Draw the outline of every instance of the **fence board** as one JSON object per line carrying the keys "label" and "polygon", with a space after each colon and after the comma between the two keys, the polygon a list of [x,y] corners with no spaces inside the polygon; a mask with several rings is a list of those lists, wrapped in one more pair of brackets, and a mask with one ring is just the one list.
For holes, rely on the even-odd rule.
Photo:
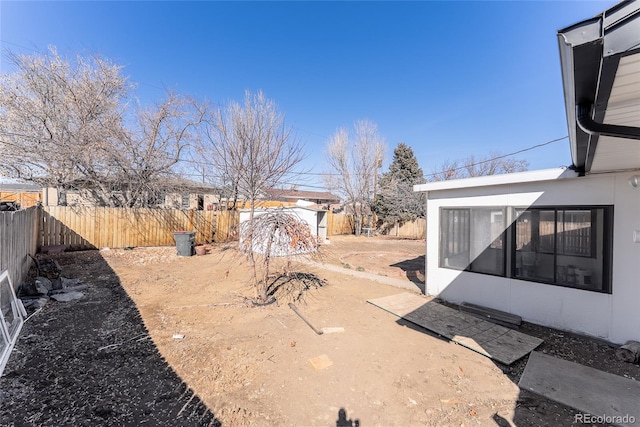
{"label": "fence board", "polygon": [[349,214],[335,214],[331,212],[328,212],[327,217],[327,236],[335,235],[354,234],[354,224],[353,215]]}
{"label": "fence board", "polygon": [[38,243],[39,217],[38,208],[34,207],[13,212],[0,212],[0,270],[7,270],[12,280],[14,287],[20,286],[27,276],[29,268],[32,262],[29,255],[35,255]]}

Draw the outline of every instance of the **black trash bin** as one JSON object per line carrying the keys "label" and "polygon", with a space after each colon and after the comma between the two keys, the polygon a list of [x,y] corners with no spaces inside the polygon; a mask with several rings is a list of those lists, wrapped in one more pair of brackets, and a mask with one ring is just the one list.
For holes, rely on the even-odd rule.
{"label": "black trash bin", "polygon": [[178,256],[193,256],[195,252],[195,232],[185,231],[173,232],[176,243],[177,253]]}

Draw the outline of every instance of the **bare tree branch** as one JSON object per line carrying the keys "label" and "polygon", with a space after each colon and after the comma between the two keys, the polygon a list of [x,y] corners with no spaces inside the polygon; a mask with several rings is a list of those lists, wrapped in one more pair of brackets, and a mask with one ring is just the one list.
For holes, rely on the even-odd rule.
{"label": "bare tree branch", "polygon": [[528,167],[528,162],[523,159],[516,159],[509,157],[505,157],[496,152],[491,152],[488,156],[479,158],[471,155],[460,161],[446,161],[435,171],[431,174],[430,181],[439,181],[500,174],[526,171]]}
{"label": "bare tree branch", "polygon": [[370,214],[375,192],[375,180],[384,155],[385,145],[384,139],[378,134],[377,125],[369,120],[361,120],[354,123],[354,139],[350,139],[350,133],[343,128],[337,130],[327,143],[326,159],[332,170],[338,173],[337,177],[331,174],[325,175],[325,185],[342,196],[346,205],[352,208],[354,215],[357,235],[359,235],[362,225],[363,214]]}
{"label": "bare tree branch", "polygon": [[8,58],[16,65],[16,73],[0,75],[0,175],[34,182],[63,189],[71,187],[95,203],[110,206],[147,206],[159,191],[166,191],[178,175],[175,168],[182,152],[197,141],[200,133],[198,129],[207,112],[207,107],[185,97],[168,92],[166,100],[152,107],[132,111],[130,98],[133,87],[121,73],[122,68],[98,56],[88,57],[76,56],[74,61],[66,60],[53,47],[48,54],[31,56],[8,54]]}

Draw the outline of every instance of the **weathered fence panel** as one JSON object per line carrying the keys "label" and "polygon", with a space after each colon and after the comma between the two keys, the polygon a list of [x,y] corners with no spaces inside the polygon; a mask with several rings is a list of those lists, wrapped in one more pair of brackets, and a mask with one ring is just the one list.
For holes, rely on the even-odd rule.
{"label": "weathered fence panel", "polygon": [[180,231],[196,231],[196,244],[208,243],[214,241],[225,241],[234,237],[229,231],[234,213],[198,210],[194,210],[88,207],[73,207],[54,206],[43,208],[40,245],[44,246],[51,245],[64,245],[73,250],[89,249],[106,247],[117,248],[132,246],[169,246],[175,244],[173,232]]}
{"label": "weathered fence panel", "polygon": [[327,236],[337,235],[354,234],[354,219],[352,214],[344,214],[346,213],[335,214],[331,212],[327,212]]}
{"label": "weathered fence panel", "polygon": [[217,243],[238,240],[239,216],[239,211],[220,211],[216,217],[216,227],[214,235],[214,241]]}
{"label": "weathered fence panel", "polygon": [[19,287],[26,278],[32,261],[29,255],[34,256],[38,248],[39,210],[35,207],[12,212],[0,212],[0,270],[7,270],[11,278],[14,287]]}
{"label": "weathered fence panel", "polygon": [[[397,237],[416,239],[426,239],[426,219],[418,219],[414,221],[408,221],[401,224],[383,224],[377,227],[377,232],[380,234]],[[354,219],[352,214],[341,213],[337,214],[328,211],[328,236],[337,235],[354,234]],[[365,224],[378,222],[375,214],[372,218],[365,218]]]}
{"label": "weathered fence panel", "polygon": [[420,239],[426,239],[426,220],[420,218],[413,221],[408,221],[401,224],[394,224],[387,227],[381,227],[386,230],[385,235],[399,237],[403,238]]}

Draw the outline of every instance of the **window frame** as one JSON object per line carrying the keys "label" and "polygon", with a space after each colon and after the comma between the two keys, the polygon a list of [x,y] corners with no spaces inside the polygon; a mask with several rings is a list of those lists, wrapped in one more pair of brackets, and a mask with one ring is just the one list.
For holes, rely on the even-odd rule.
{"label": "window frame", "polygon": [[[462,271],[498,277],[508,277],[509,271],[507,260],[509,250],[507,228],[507,223],[509,216],[509,207],[499,206],[459,206],[454,207],[440,207],[440,218],[439,247],[438,266],[442,268],[458,271]],[[495,240],[494,238],[486,249],[501,250],[500,263],[501,273],[496,273],[477,271],[473,269],[474,260],[471,260],[472,243],[471,241],[473,222],[473,210],[496,211],[500,211],[502,215],[502,219],[505,229]],[[443,238],[443,230],[444,216],[447,211],[467,211],[467,219],[466,223],[469,228],[466,241],[464,245],[467,251],[468,263],[465,268],[461,268],[445,264],[444,260],[449,257],[444,257],[445,250],[445,242]],[[494,243],[500,237],[502,241],[501,248],[494,247]]]}
{"label": "window frame", "polygon": [[[453,270],[513,279],[599,293],[612,294],[613,246],[614,224],[614,205],[569,205],[547,206],[526,206],[443,206],[439,207],[438,267]],[[517,212],[546,211],[553,211],[554,223],[554,249],[550,252],[538,251],[553,256],[553,280],[536,277],[529,278],[518,276],[516,270],[516,256],[518,252],[516,248],[517,238],[516,224],[519,217]],[[502,210],[504,230],[500,235],[502,239],[502,274],[477,271],[473,270],[473,259],[471,261],[473,229],[473,209],[494,210]],[[565,211],[587,211],[591,212],[590,250],[589,255],[558,253],[558,212],[562,212],[562,222],[566,220]],[[602,265],[601,286],[597,288],[586,288],[577,284],[560,283],[558,279],[558,256],[566,256],[584,258],[597,258],[598,251],[602,251]],[[448,242],[445,238],[445,213],[449,211],[468,211],[468,227],[467,240],[465,245],[468,256],[468,265],[463,268],[444,264],[447,252],[444,247]],[[602,210],[602,235],[598,236],[598,220],[596,212]],[[493,247],[493,242],[486,248]],[[563,251],[567,248],[563,243]]]}
{"label": "window frame", "polygon": [[[593,292],[611,294],[612,290],[613,238],[614,226],[613,221],[614,205],[560,205],[558,206],[550,206],[510,207],[514,212],[513,221],[509,227],[511,244],[511,256],[515,261],[516,253],[516,244],[517,240],[516,225],[518,217],[514,211],[530,212],[535,210],[544,211],[554,210],[554,251],[546,252],[539,252],[554,256],[553,267],[554,277],[551,281],[538,277],[533,280],[517,276],[516,271],[516,261],[512,262],[510,266],[510,277],[519,280]],[[594,233],[597,223],[594,219],[594,212],[602,208],[603,216],[602,249],[602,284],[600,289],[592,289],[566,283],[559,283],[557,278],[558,256],[568,256],[580,258],[596,258],[598,240],[597,232]],[[557,253],[558,211],[570,211],[573,210],[591,210],[591,231],[590,256],[571,254]]]}

